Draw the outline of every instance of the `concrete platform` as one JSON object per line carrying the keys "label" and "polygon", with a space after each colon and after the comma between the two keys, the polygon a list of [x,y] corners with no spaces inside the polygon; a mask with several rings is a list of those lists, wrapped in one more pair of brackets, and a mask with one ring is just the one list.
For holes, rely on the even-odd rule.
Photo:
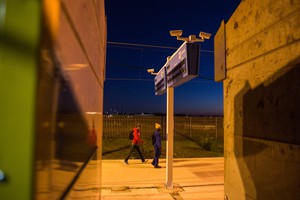
{"label": "concrete platform", "polygon": [[173,188],[165,188],[166,176],[166,164],[165,159],[160,159],[160,166],[163,168],[157,169],[150,164],[152,160],[148,160],[148,163],[142,164],[140,160],[129,160],[129,165],[127,165],[121,160],[102,160],[102,176],[101,199],[171,199],[178,199],[217,200],[224,200],[224,157],[219,157],[217,158],[186,158],[174,159],[173,170]]}

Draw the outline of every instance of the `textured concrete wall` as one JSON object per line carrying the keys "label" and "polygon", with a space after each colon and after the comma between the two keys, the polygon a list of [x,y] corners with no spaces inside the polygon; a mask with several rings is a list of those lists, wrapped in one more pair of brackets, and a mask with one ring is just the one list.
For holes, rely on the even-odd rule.
{"label": "textured concrete wall", "polygon": [[300,0],[243,0],[226,24],[226,65],[227,73],[224,82],[224,108],[225,162],[225,194],[229,200],[256,199],[262,200],[277,199],[300,199],[300,94],[299,90],[300,84]]}

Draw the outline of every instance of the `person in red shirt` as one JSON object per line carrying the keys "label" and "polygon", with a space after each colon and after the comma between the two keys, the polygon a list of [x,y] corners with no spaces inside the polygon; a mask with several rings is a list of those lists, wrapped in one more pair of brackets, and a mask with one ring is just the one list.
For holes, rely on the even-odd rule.
{"label": "person in red shirt", "polygon": [[134,128],[133,129],[133,134],[134,138],[132,140],[132,145],[129,153],[124,160],[124,163],[128,165],[128,160],[133,152],[134,152],[135,149],[138,153],[142,162],[142,163],[146,163],[147,161],[144,157],[140,149],[139,144],[143,143],[143,140],[141,138],[140,128],[140,124],[139,124]]}

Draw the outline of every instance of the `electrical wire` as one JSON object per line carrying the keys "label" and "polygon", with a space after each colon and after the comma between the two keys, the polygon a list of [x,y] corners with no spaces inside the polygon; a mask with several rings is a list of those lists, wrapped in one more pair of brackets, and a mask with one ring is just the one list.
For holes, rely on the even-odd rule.
{"label": "electrical wire", "polygon": [[[134,46],[148,48],[153,48],[168,49],[177,50],[178,48],[179,47],[174,47],[164,46],[154,45],[140,44],[130,43],[114,42],[107,42],[108,45],[113,45],[128,46]],[[200,49],[200,51],[205,52],[213,53],[215,51],[208,50],[204,50]]]}
{"label": "electrical wire", "polygon": [[[140,50],[142,50],[145,48],[152,48],[170,50],[175,50],[179,49],[176,47],[162,46],[156,45],[138,44],[132,43],[112,42],[107,42],[108,45],[111,45],[115,47],[115,46],[123,48],[132,48]],[[107,73],[119,73],[122,71],[127,71],[125,72],[132,71],[136,71],[138,74],[137,70],[142,70],[147,69],[141,66],[135,66],[122,63],[123,64],[114,62],[110,64],[115,67],[113,68],[115,69],[107,70]],[[104,80],[111,81],[153,81],[153,79],[141,78],[125,78],[127,77],[122,78],[106,77],[106,79]],[[199,76],[192,80],[192,82],[207,82],[214,81],[214,78],[210,76]],[[213,51],[207,50],[199,50],[203,52],[213,53]],[[142,47],[140,48],[133,48],[135,47]],[[119,66],[121,67],[119,69],[118,65]]]}

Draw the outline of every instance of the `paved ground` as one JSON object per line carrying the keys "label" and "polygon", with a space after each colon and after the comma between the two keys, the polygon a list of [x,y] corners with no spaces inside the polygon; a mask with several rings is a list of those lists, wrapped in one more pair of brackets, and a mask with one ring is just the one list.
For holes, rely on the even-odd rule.
{"label": "paved ground", "polygon": [[224,200],[224,160],[222,156],[221,158],[195,158],[187,159],[183,158],[179,159],[174,159],[173,170],[173,188],[165,188],[166,170],[166,164],[164,159],[160,160],[161,169],[156,169],[150,164],[152,160],[149,160],[147,164],[142,164],[140,160],[129,160],[129,165],[125,165],[122,160],[102,160],[102,180],[101,199],[162,199],[174,199],[178,200],[183,199],[212,200]]}

